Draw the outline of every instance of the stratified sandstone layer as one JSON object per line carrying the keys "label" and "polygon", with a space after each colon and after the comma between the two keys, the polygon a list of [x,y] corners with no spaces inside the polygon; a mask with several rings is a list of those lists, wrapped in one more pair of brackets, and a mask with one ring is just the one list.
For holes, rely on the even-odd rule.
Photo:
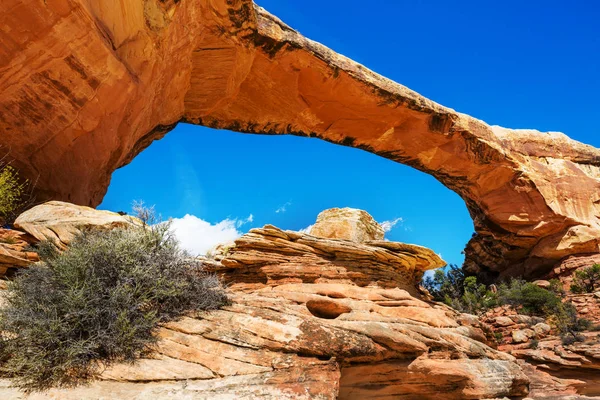
{"label": "stratified sandstone layer", "polygon": [[[333,238],[326,239],[267,226],[241,237],[232,247],[223,247],[210,259],[204,260],[206,267],[217,271],[227,283],[231,304],[218,311],[198,313],[168,324],[157,331],[160,340],[153,355],[133,365],[116,365],[103,372],[101,379],[88,386],[33,395],[27,399],[143,399],[172,398],[183,399],[368,399],[475,399],[526,396],[529,381],[514,357],[488,347],[483,333],[474,317],[462,315],[447,307],[420,300],[414,285],[424,270],[443,265],[443,261],[428,249],[394,242],[372,241],[361,243]],[[0,397],[19,398],[23,394],[8,387],[9,381],[0,381]]]}
{"label": "stratified sandstone layer", "polygon": [[490,127],[481,121],[439,105],[306,38],[248,0],[210,0],[188,1],[164,0],[5,0],[0,7],[0,146],[10,150],[18,169],[37,182],[38,196],[96,206],[103,197],[113,171],[131,161],[141,150],[182,121],[216,128],[263,134],[290,134],[314,137],[359,148],[427,172],[464,198],[478,232],[466,248],[466,266],[473,271],[511,275],[539,276],[557,261],[570,254],[597,253],[600,228],[600,151],[555,132],[546,133]]}

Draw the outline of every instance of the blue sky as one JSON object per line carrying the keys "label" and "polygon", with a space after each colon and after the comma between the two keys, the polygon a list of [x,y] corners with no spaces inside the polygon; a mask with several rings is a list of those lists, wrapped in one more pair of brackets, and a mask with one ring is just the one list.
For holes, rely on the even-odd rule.
{"label": "blue sky", "polygon": [[[442,104],[494,124],[507,127],[562,131],[577,140],[600,147],[600,77],[600,5],[595,1],[512,1],[493,2],[467,1],[372,0],[368,2],[347,0],[304,1],[263,0],[259,4],[305,35]],[[319,211],[333,206],[364,208],[380,222],[401,219],[387,235],[388,239],[424,245],[440,253],[448,263],[462,263],[461,251],[473,232],[472,223],[461,199],[430,176],[362,151],[305,138],[245,135],[181,124],[162,140],[154,143],[128,166],[116,171],[104,201],[99,208],[115,210],[130,210],[132,200],[142,199],[148,204],[154,204],[163,217],[185,218],[176,222],[188,237],[194,236],[206,246],[212,241],[229,239],[254,227],[270,223],[285,229],[302,229],[313,223]]]}

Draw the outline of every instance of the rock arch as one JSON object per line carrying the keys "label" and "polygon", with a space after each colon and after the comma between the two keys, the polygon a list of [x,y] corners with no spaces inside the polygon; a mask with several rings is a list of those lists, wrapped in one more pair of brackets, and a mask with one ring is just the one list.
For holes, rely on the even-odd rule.
{"label": "rock arch", "polygon": [[181,121],[222,129],[261,134],[290,134],[308,136],[363,149],[431,174],[465,200],[478,232],[466,247],[466,268],[495,276],[499,274],[536,276],[545,272],[554,262],[570,254],[597,253],[600,228],[600,151],[557,133],[491,127],[481,121],[437,104],[306,38],[249,0],[203,0],[194,2],[173,0],[72,0],[32,1],[6,0],[0,10],[4,28],[0,33],[0,145],[7,147],[24,175],[37,180],[38,196],[97,206],[103,197],[113,171],[127,163],[154,140],[160,138]]}

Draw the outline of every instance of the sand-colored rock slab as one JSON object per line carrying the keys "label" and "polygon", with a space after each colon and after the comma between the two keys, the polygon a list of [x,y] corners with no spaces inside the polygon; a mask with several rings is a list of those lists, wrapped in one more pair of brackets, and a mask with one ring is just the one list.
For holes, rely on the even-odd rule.
{"label": "sand-colored rock slab", "polygon": [[49,240],[63,248],[69,244],[76,235],[87,229],[111,229],[119,227],[125,227],[139,222],[137,219],[108,211],[102,211],[87,207],[56,201],[51,201],[35,207],[21,214],[14,223],[15,227],[27,233],[39,241]]}
{"label": "sand-colored rock slab", "polygon": [[600,150],[569,139],[562,133],[507,129],[494,126],[442,106],[305,37],[249,0],[158,1],[74,0],[29,1],[5,0],[0,7],[0,43],[5,43],[0,52],[0,146],[10,149],[16,167],[36,184],[38,199],[62,200],[92,206],[100,204],[113,171],[131,161],[142,150],[182,121],[222,129],[261,134],[294,134],[359,148],[429,173],[464,199],[473,219],[477,235],[467,244],[465,264],[470,270],[489,274],[491,280],[499,274],[538,277],[564,256],[597,251],[600,228]]}
{"label": "sand-colored rock slab", "polygon": [[371,240],[384,240],[384,229],[373,218],[370,214],[363,210],[348,208],[334,208],[323,211],[318,215],[316,223],[312,227],[309,233],[314,236],[325,238],[350,240],[359,243]]}
{"label": "sand-colored rock slab", "polygon": [[339,239],[327,239],[292,231],[284,231],[268,224],[266,227],[253,229],[247,234],[236,240],[234,245],[216,252],[213,256],[219,263],[207,266],[210,271],[226,270],[222,277],[229,284],[280,285],[286,283],[303,283],[353,282],[359,286],[400,287],[415,292],[415,282],[419,281],[426,270],[443,267],[447,264],[430,249],[415,245],[382,241],[368,241],[361,243]]}

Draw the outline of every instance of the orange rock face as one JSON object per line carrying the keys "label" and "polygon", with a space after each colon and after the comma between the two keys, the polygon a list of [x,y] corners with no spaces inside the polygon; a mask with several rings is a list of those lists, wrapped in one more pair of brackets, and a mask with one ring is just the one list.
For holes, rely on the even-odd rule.
{"label": "orange rock face", "polygon": [[[178,398],[201,399],[379,399],[478,399],[526,396],[529,381],[514,357],[489,347],[478,323],[448,307],[421,299],[415,285],[423,271],[443,263],[431,250],[400,243],[377,241],[361,243],[343,239],[322,238],[267,226],[241,237],[232,247],[222,248],[210,259],[204,260],[206,266],[218,272],[227,283],[231,304],[215,311],[192,314],[163,326],[156,332],[160,339],[153,354],[133,364],[118,364],[104,370],[99,380],[88,386],[33,394],[32,399],[101,399],[109,395],[113,400]],[[22,395],[5,380],[0,380],[0,398],[17,398]]]}
{"label": "orange rock face", "polygon": [[5,0],[0,7],[0,144],[10,149],[16,165],[25,176],[37,181],[38,196],[96,206],[104,195],[112,172],[130,161],[153,140],[160,138],[180,121],[249,133],[302,135],[360,148],[431,174],[464,199],[472,215],[477,234],[466,248],[466,266],[472,270],[490,274],[537,276],[546,272],[552,264],[570,254],[597,253],[600,228],[600,151],[569,139],[561,133],[501,129],[437,104],[304,37],[248,0],[146,1],[100,0]]}

